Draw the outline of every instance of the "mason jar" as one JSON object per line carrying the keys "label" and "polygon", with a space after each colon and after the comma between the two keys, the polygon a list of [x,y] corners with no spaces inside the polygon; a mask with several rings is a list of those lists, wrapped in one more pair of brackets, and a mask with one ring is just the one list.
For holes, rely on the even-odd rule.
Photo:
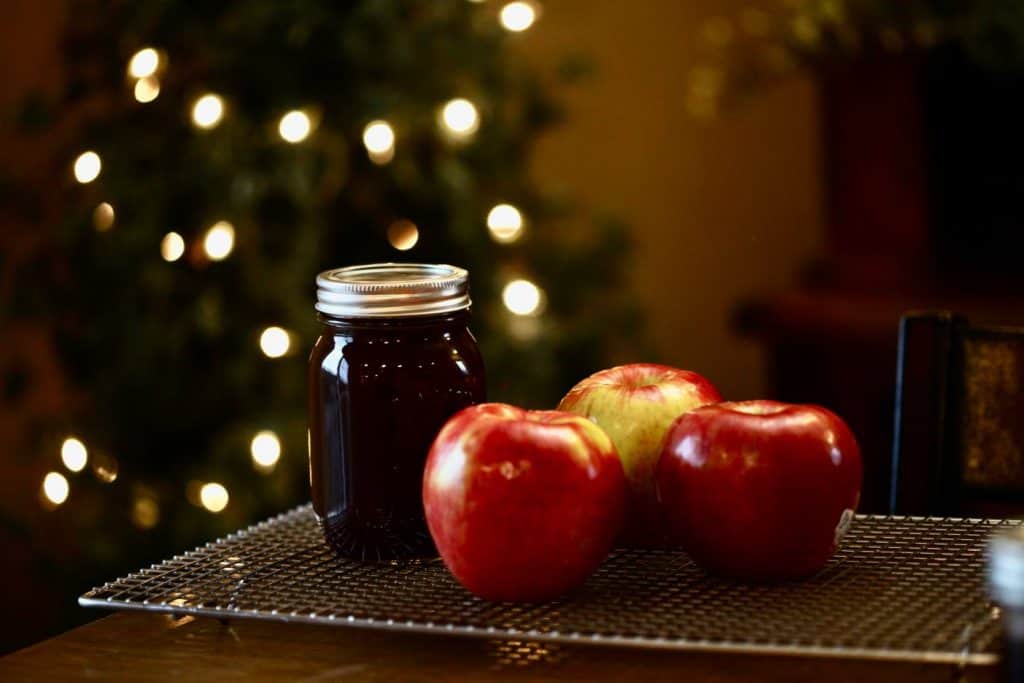
{"label": "mason jar", "polygon": [[342,268],[321,273],[317,278],[317,312],[323,327],[309,360],[309,463],[313,506],[328,544],[344,557],[361,560],[379,560],[436,555],[425,521],[421,495],[423,471],[431,443],[447,419],[464,407],[485,401],[485,373],[482,358],[469,326],[470,306],[467,270],[449,265],[383,263]]}

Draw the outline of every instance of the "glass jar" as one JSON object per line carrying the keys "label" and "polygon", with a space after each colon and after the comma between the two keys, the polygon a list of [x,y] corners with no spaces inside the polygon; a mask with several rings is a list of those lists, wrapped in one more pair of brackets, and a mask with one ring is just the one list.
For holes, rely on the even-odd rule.
{"label": "glass jar", "polygon": [[317,276],[317,312],[324,328],[311,353],[309,367],[309,452],[312,501],[328,543],[344,558],[376,560],[437,555],[424,520],[421,494],[424,465],[432,441],[447,419],[462,408],[485,400],[485,376],[482,358],[469,327],[468,272],[454,266],[388,263],[349,267],[325,272]]}
{"label": "glass jar", "polygon": [[989,593],[993,600],[1000,607],[1003,627],[1003,644],[1001,660],[1004,681],[1024,681],[1024,529],[1018,528],[996,534],[989,540],[987,569]]}

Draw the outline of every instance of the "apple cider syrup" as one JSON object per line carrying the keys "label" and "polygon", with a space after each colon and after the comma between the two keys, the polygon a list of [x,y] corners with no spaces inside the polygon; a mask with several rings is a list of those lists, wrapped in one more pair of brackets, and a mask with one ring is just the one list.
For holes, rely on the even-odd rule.
{"label": "apple cider syrup", "polygon": [[468,273],[463,269],[445,265],[387,263],[351,267],[322,272],[317,278],[317,309],[323,330],[311,353],[309,365],[309,456],[312,502],[327,541],[343,557],[369,561],[437,555],[423,517],[422,490],[423,471],[430,446],[447,419],[464,407],[485,401],[485,374],[481,355],[469,327]]}

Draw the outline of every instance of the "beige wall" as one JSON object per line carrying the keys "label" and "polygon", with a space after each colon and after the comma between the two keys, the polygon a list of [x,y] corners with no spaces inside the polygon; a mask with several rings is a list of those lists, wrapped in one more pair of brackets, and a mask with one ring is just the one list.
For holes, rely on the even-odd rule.
{"label": "beige wall", "polygon": [[535,158],[535,177],[554,190],[565,190],[589,206],[611,209],[631,223],[637,244],[633,283],[646,311],[653,340],[666,362],[707,374],[729,398],[750,398],[762,392],[762,357],[755,345],[736,339],[727,328],[730,312],[741,297],[791,284],[797,268],[821,247],[822,182],[819,171],[819,133],[814,87],[800,77],[765,92],[708,123],[695,121],[686,110],[686,75],[704,54],[698,37],[703,23],[716,14],[736,13],[751,1],[653,0],[625,3],[614,0],[547,0],[541,20],[518,39],[520,47],[538,62],[551,63],[567,50],[581,51],[597,61],[597,75],[566,93],[570,121],[543,139]]}

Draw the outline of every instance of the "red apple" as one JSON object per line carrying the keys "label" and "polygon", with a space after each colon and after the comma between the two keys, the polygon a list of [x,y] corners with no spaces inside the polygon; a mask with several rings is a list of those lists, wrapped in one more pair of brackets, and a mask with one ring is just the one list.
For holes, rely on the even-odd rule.
{"label": "red apple", "polygon": [[674,420],[683,413],[700,406],[721,401],[720,393],[708,380],[694,372],[656,364],[636,363],[600,371],[579,382],[560,402],[558,409],[582,415],[597,423],[611,438],[619,454],[629,485],[626,520],[622,541],[629,545],[656,546],[669,544],[668,523],[656,500],[654,475],[665,437]]}
{"label": "red apple", "polygon": [[822,568],[831,557],[851,521],[859,499],[862,476],[861,452],[853,435],[841,418],[821,406],[788,404],[772,401],[749,401],[706,406],[687,413],[675,421],[666,440],[657,473],[657,490],[684,548],[697,563],[714,572],[739,578],[770,581],[804,577]]}
{"label": "red apple", "polygon": [[552,599],[583,583],[606,556],[622,523],[626,484],[619,459],[609,437],[590,421],[566,412],[525,410],[508,405],[491,403],[469,407],[454,415],[440,431],[428,455],[423,484],[423,499],[428,527],[444,563],[464,587],[489,600],[534,601]]}

